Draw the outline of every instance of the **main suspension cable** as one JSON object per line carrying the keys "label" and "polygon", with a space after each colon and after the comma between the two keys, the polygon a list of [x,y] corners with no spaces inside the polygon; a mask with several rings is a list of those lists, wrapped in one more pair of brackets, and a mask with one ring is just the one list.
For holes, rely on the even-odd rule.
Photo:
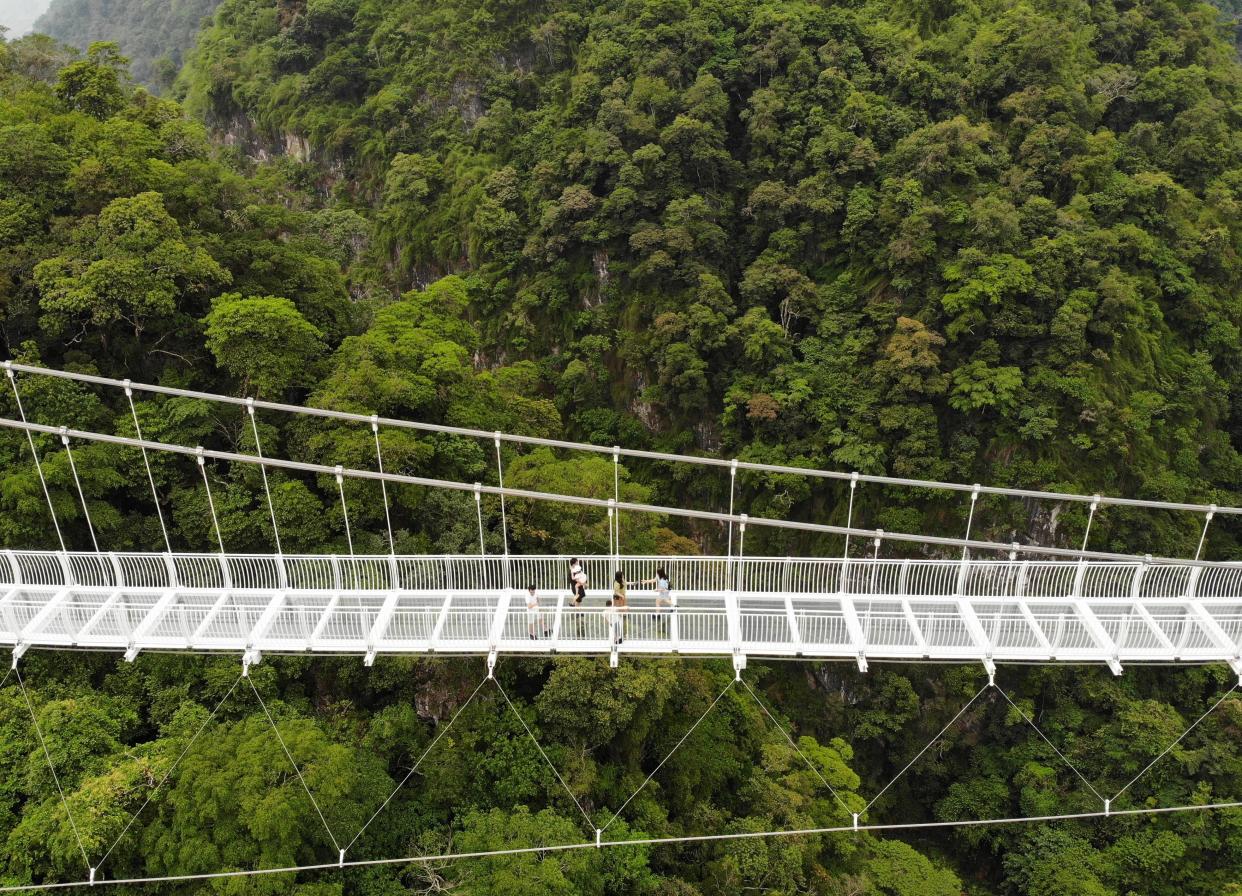
{"label": "main suspension cable", "polygon": [[[1029,544],[1015,548],[1013,544],[912,533],[885,532],[888,541],[1010,552],[1017,549],[1025,553],[1070,558],[1183,565],[1216,568],[1220,563],[1160,557],[1140,557],[1131,554],[1071,549]],[[610,505],[607,499],[543,492],[527,489],[471,483],[351,468],[343,471],[348,477],[398,483],[555,503],[604,508]],[[251,455],[172,444],[68,428],[67,433],[75,439],[136,447],[144,446],[153,450],[176,454],[197,455],[231,463],[263,464],[270,467],[333,476],[336,468],[316,463],[274,458],[257,458]],[[740,516],[711,511],[621,501],[616,508],[632,512],[720,522],[740,522]],[[751,517],[748,522],[762,527],[839,535],[850,534],[869,538],[874,536],[874,530],[764,517]],[[0,417],[0,427],[56,435],[60,428]]]}
{"label": "main suspension cable", "polygon": [[[842,480],[857,478],[859,482],[945,491],[968,492],[978,489],[979,493],[1031,499],[1122,506],[1207,513],[1209,505],[1095,495],[1087,495],[1008,487],[975,485],[869,474],[851,473],[813,468],[733,460],[697,455],[687,455],[495,432],[392,418],[376,417],[380,424],[389,427],[486,439],[499,438],[510,443],[573,450],[600,454],[616,452],[625,457],[665,462],[725,468],[736,462],[738,468],[757,472]],[[111,378],[22,364],[10,360],[3,362],[6,370],[117,388],[125,386],[155,394],[192,398],[225,404],[244,405],[247,399],[187,389],[117,380]],[[255,399],[255,407],[291,414],[365,423],[370,421],[374,415],[295,405]],[[1216,512],[1231,515],[1242,515],[1242,507],[1221,506]]]}
{"label": "main suspension cable", "polygon": [[1036,816],[946,821],[847,825],[780,830],[751,831],[583,842],[377,859],[347,860],[337,862],[186,874],[0,886],[0,893],[19,893],[84,888],[91,886],[114,886],[179,883],[381,866],[551,854],[592,849],[624,847],[656,847],[669,845],[822,835],[895,832],[1058,822],[1122,816],[1145,816],[1242,809],[1242,800],[1167,807],[1145,807],[1107,812],[1097,811]]}

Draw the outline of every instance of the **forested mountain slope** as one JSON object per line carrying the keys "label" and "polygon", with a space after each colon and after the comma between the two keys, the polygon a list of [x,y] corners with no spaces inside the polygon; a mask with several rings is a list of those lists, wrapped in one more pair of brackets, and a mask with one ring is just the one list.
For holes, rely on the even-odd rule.
{"label": "forested mountain slope", "polygon": [[[368,267],[400,287],[462,273],[488,358],[534,358],[574,433],[608,442],[643,429],[730,454],[913,476],[1050,485],[1173,498],[1236,498],[1242,470],[1237,451],[1242,308],[1239,303],[1240,77],[1228,30],[1211,7],[1188,2],[809,3],[798,0],[617,0],[607,3],[226,0],[182,82],[189,108],[221,132],[276,152],[285,147],[323,167],[322,187],[371,221]],[[1052,536],[1052,525],[1023,508],[1008,521],[1013,537]],[[912,512],[895,499],[873,509],[875,523],[898,529]],[[1188,545],[1197,527],[1157,521],[1162,545]],[[1145,520],[1110,530],[1114,546],[1152,535]],[[761,509],[784,513],[807,496],[793,487]]]}
{"label": "forested mountain slope", "polygon": [[[742,0],[587,3],[225,0],[180,85],[188,109],[133,87],[116,46],[99,45],[77,62],[44,39],[0,43],[0,334],[9,357],[105,374],[473,426],[908,474],[1238,502],[1240,74],[1225,28],[1209,6],[1161,2],[807,3]],[[389,867],[211,886],[211,891],[369,896],[408,892],[713,896],[753,893],[890,896],[1218,896],[1242,889],[1242,835],[1235,812],[931,832],[899,838],[814,836]],[[97,857],[153,795],[106,864],[108,877],[337,860],[251,693],[238,687],[161,791],[152,790],[238,678],[236,658],[26,656],[22,673],[87,849]],[[876,794],[983,685],[978,668],[753,663],[746,673],[816,768],[812,771],[744,691],[732,690],[610,829],[619,837],[756,831],[848,823],[816,772],[855,807]],[[989,690],[870,811],[876,821],[923,822],[1097,810],[1099,804],[1048,741],[1105,794],[1131,780],[1237,680],[1226,669],[1005,669],[999,679],[1023,714]],[[465,702],[484,670],[464,659],[352,661],[267,658],[251,674],[336,831],[356,830]],[[733,670],[702,662],[604,663],[502,660],[498,677],[587,812],[607,820],[726,686]],[[571,842],[590,835],[508,705],[490,688],[470,705],[356,849],[359,858]],[[0,682],[0,874],[8,884],[82,878],[82,859],[18,689]],[[1115,807],[1239,799],[1242,701],[1228,696]],[[163,542],[140,455],[109,445],[75,446],[74,454],[101,548],[156,550]],[[398,552],[477,551],[473,503],[411,487],[389,490]],[[286,551],[348,551],[335,482],[281,473],[270,484]],[[6,546],[50,545],[48,510],[24,440],[0,434],[0,540]],[[247,418],[179,398],[136,402],[144,436],[253,453]],[[495,481],[490,444],[385,431],[387,469],[471,481]],[[361,467],[375,461],[371,432],[259,414],[264,452]],[[208,465],[223,536],[230,551],[271,551],[269,512],[254,471]],[[41,422],[131,433],[130,409],[88,388],[21,377],[27,414]],[[515,552],[604,549],[605,518],[511,503],[507,545]],[[197,467],[164,458],[152,470],[175,548],[212,551],[215,535]],[[739,506],[750,512],[843,522],[846,490],[790,477],[740,478]],[[505,454],[507,485],[610,496],[612,463],[543,450]],[[1191,552],[1203,520],[1112,512],[1096,516],[1091,546]],[[862,487],[855,513],[863,525],[944,531],[964,525],[966,504]],[[1067,508],[982,502],[975,532],[1077,544],[1086,519]],[[622,497],[718,509],[728,501],[726,477],[683,478],[652,464],[621,469]],[[722,530],[626,518],[625,551],[719,550]],[[64,450],[39,440],[52,500],[71,547],[92,543]],[[383,500],[361,484],[346,494],[357,550],[385,551]],[[747,551],[839,553],[841,542],[765,541],[747,534]],[[1207,556],[1238,557],[1237,533],[1216,520]],[[483,504],[488,552],[503,550],[499,506]]]}
{"label": "forested mountain slope", "polygon": [[181,65],[184,52],[191,48],[203,20],[212,13],[220,0],[53,0],[47,11],[34,23],[36,32],[48,35],[85,51],[92,42],[114,41],[131,61],[131,73],[138,81],[156,88],[168,88]]}

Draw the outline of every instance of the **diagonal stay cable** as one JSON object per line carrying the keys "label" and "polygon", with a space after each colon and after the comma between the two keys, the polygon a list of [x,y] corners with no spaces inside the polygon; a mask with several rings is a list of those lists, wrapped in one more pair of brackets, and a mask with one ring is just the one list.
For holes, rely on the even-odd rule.
{"label": "diagonal stay cable", "polygon": [[1114,801],[1142,777],[1203,721],[1210,715],[1230,696],[1239,688],[1237,684],[1229,689],[1206,711],[1163,751],[1156,757],[1141,771],[1110,798]]}
{"label": "diagonal stay cable", "polygon": [[864,813],[899,779],[906,773],[931,746],[937,742],[975,702],[991,685],[985,684],[958,712],[910,761],[887,785],[869,801],[860,814]]}
{"label": "diagonal stay cable", "polygon": [[1006,701],[1048,745],[1068,768],[1082,781],[1099,800],[1106,802],[1105,798],[1079,770],[1051,741],[1042,731],[1014,702],[1000,685],[993,685]]}
{"label": "diagonal stay cable", "polygon": [[188,753],[200,736],[214,719],[223,705],[233,693],[244,675],[239,676],[193,735],[156,786],[149,793],[141,805],[132,815],[123,829],[100,859],[96,868],[102,867],[104,863],[156,794],[170,778],[173,772]]}
{"label": "diagonal stay cable", "polygon": [[733,686],[735,680],[731,679],[729,683],[677,743],[630,796],[625,801],[604,826],[598,830],[600,834],[619,818],[620,814],[637,795],[641,792],[654,776],[675,753]]}
{"label": "diagonal stay cable", "polygon": [[827,781],[818,768],[806,755],[789,733],[776,719],[749,684],[743,679],[739,679],[773,725],[782,734],[808,767],[828,790],[847,813],[852,811],[834,787]]}
{"label": "diagonal stay cable", "polygon": [[511,701],[498,679],[494,679],[496,686],[509,708],[517,718],[544,760],[584,818],[590,828],[594,829],[594,823],[575,795],[551,761],[527,724]]}
{"label": "diagonal stay cable", "polygon": [[349,850],[371,824],[381,813],[400,790],[414,774],[427,756],[472,702],[488,679],[484,678],[476,687],[469,697],[457,710],[447,725],[440,730],[406,774],[380,806],[364,824],[346,846],[345,851]]}
{"label": "diagonal stay cable", "polygon": [[49,752],[27,691],[19,671],[15,665],[12,670],[17,679],[41,747],[54,781],[63,807],[68,818],[78,846],[88,870],[92,867],[85,850],[75,821],[70,810],[63,790]]}
{"label": "diagonal stay cable", "polygon": [[244,676],[249,683],[269,722],[286,756],[293,767],[296,774],[330,838],[335,848],[339,851],[340,847],[317,802],[306,782],[299,767],[293,758],[276,724],[252,679],[248,676]]}

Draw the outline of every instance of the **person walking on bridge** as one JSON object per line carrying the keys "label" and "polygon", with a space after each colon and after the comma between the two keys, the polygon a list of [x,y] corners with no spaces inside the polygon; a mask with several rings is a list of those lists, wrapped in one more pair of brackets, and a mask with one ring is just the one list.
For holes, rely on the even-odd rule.
{"label": "person walking on bridge", "polygon": [[[538,630],[542,625],[539,602],[534,582],[527,585],[526,604],[526,614],[528,625],[528,633],[531,640],[536,640]],[[550,631],[544,628],[543,633],[544,637],[550,637]]]}
{"label": "person walking on bridge", "polygon": [[617,643],[622,643],[625,635],[626,617],[628,610],[628,598],[627,583],[622,570],[617,570],[614,576],[612,605],[618,618],[618,630]]}

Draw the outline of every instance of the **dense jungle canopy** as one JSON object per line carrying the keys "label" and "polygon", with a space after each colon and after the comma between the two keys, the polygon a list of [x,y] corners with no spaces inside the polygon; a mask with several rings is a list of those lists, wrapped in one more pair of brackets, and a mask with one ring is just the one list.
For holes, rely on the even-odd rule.
{"label": "dense jungle canopy", "polygon": [[[41,35],[0,43],[0,336],[13,359],[138,380],[489,429],[873,473],[1225,504],[1242,504],[1242,77],[1230,22],[1211,6],[1179,0],[937,0],[931,3],[774,0],[405,0],[223,0],[164,98],[139,86],[115,43],[77,53]],[[1242,814],[1224,812],[875,836],[813,836],[405,866],[163,887],[166,891],[379,896],[401,892],[512,893],[1114,896],[1242,893]],[[86,850],[97,857],[153,797],[107,861],[108,877],[331,861],[337,856],[248,688],[236,688],[236,659],[29,654],[22,670]],[[745,691],[731,691],[610,830],[623,837],[830,826],[849,819],[817,774],[855,808],[865,804],[981,687],[980,668],[753,663],[747,675],[816,767],[814,774]],[[1124,785],[1235,682],[1228,669],[1009,669],[1000,678],[1017,706],[990,691],[868,813],[875,820],[916,822],[1092,810],[1099,806],[1051,744],[1103,791]],[[479,661],[267,659],[251,673],[334,828],[356,830],[449,721],[484,674]],[[502,660],[499,679],[588,813],[606,821],[726,685],[732,669],[698,661],[603,662]],[[499,694],[483,690],[357,846],[359,856],[410,855],[583,840],[584,822]],[[18,688],[0,685],[0,876],[11,884],[83,877],[82,858]],[[1125,796],[1127,807],[1242,799],[1242,701],[1231,696]],[[101,547],[157,551],[163,543],[140,455],[112,445],[74,448]],[[405,487],[390,490],[398,552],[477,551],[472,499]],[[270,481],[286,551],[346,551],[334,482],[278,473]],[[6,547],[51,546],[48,510],[24,440],[0,435],[0,539]],[[253,453],[246,416],[191,400],[138,398],[145,437]],[[259,414],[264,453],[363,467],[375,460],[370,431]],[[495,481],[489,444],[386,430],[387,469],[466,481]],[[1110,509],[1093,520],[1091,547],[1168,555],[1194,553],[1202,517]],[[844,523],[846,488],[800,477],[741,475],[738,504],[752,514]],[[983,499],[974,531],[998,540],[1079,545],[1087,520],[1083,507]],[[99,390],[19,377],[27,413],[36,421],[133,434],[129,407]],[[961,532],[969,503],[910,489],[861,488],[854,521],[895,531]],[[234,551],[271,551],[271,527],[256,470],[210,467],[225,543]],[[611,462],[543,449],[505,454],[507,485],[611,496]],[[153,473],[176,548],[210,551],[215,536],[195,465],[154,457]],[[606,520],[517,503],[508,522],[514,552],[604,550]],[[640,464],[622,470],[625,498],[722,510],[729,480]],[[723,530],[656,518],[626,521],[627,552],[706,553],[723,549]],[[54,505],[72,547],[91,544],[64,451],[40,441]],[[347,495],[357,550],[386,551],[379,490],[357,484]],[[840,541],[755,532],[748,551],[839,555]],[[1218,519],[1208,531],[1206,557],[1242,560],[1238,528]],[[153,789],[218,703],[221,710],[163,788]],[[502,550],[499,507],[485,504],[488,551]]]}

